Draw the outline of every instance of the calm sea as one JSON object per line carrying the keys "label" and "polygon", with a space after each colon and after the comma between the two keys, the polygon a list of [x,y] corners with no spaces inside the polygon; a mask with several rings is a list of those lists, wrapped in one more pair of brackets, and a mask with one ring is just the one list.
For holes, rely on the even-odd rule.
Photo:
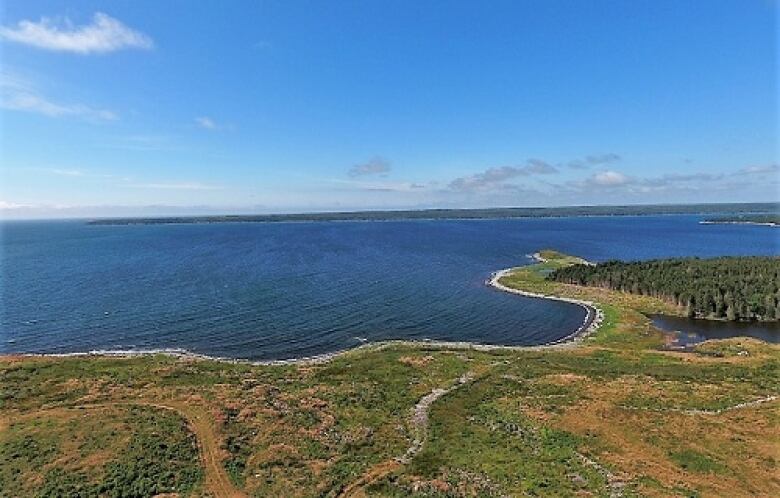
{"label": "calm sea", "polygon": [[700,225],[696,216],[645,216],[505,220],[282,223],[133,226],[88,226],[82,221],[2,222],[0,352],[73,352],[93,350],[179,348],[210,355],[252,359],[281,359],[314,355],[385,339],[463,340],[493,344],[532,345],[565,337],[581,323],[584,313],[578,306],[505,294],[486,287],[483,282],[493,270],[530,263],[527,254],[548,246],[595,261],[617,258],[630,260],[673,256],[778,255],[780,229],[732,225]]}

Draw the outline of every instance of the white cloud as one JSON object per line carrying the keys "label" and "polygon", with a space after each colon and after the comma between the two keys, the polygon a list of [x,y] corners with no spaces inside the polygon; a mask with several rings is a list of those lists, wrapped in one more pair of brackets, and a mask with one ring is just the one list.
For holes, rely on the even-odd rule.
{"label": "white cloud", "polygon": [[522,166],[514,166],[492,167],[480,173],[464,177],[457,178],[450,182],[449,187],[451,190],[464,192],[485,191],[496,189],[512,188],[513,186],[507,184],[506,181],[517,177],[537,175],[548,175],[558,173],[558,169],[546,162],[538,159],[530,159]]}
{"label": "white cloud", "polygon": [[758,166],[748,166],[741,169],[736,174],[744,174],[753,175],[775,173],[780,172],[780,165],[776,164],[768,164],[770,165]]}
{"label": "white cloud", "polygon": [[94,14],[91,25],[74,26],[67,18],[63,23],[58,24],[48,18],[43,18],[38,22],[26,20],[21,21],[14,27],[0,27],[0,36],[6,40],[47,50],[71,52],[80,54],[105,53],[128,48],[151,49],[155,45],[150,37],[128,27],[119,21],[103,13],[98,12]]}
{"label": "white cloud", "polygon": [[118,115],[113,111],[95,108],[83,104],[73,103],[65,104],[55,102],[43,96],[29,83],[4,71],[0,76],[0,107],[5,109],[39,114],[50,117],[76,117],[92,121],[112,121],[118,119]]}
{"label": "white cloud", "polygon": [[590,180],[594,184],[602,186],[617,186],[624,185],[630,182],[630,179],[625,175],[619,172],[609,170],[600,172],[593,175]]}
{"label": "white cloud", "polygon": [[204,116],[195,118],[196,124],[202,128],[210,130],[214,130],[218,128],[217,124],[210,118]]}
{"label": "white cloud", "polygon": [[11,210],[22,209],[31,207],[30,205],[11,202],[0,200],[0,210]]}
{"label": "white cloud", "polygon": [[104,121],[110,121],[118,119],[117,114],[109,110],[93,108],[82,104],[61,104],[53,102],[40,95],[29,93],[13,93],[3,98],[1,106],[6,109],[20,111],[36,113],[51,117],[60,117],[71,116],[84,118],[89,120]]}

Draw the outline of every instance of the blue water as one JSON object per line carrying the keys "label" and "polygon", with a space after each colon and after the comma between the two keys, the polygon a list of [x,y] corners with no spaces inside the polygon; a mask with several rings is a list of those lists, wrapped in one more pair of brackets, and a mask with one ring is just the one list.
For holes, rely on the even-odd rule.
{"label": "blue water", "polygon": [[584,318],[584,310],[574,305],[509,295],[486,287],[483,282],[493,270],[529,263],[527,254],[549,246],[596,261],[681,256],[778,254],[778,229],[735,225],[699,225],[697,216],[661,216],[539,219],[241,224],[90,226],[81,221],[9,222],[2,223],[2,306],[0,310],[0,352],[72,352],[99,349],[138,349],[179,348],[210,355],[254,359],[281,359],[319,354],[385,339],[463,340],[493,344],[530,345],[556,340],[574,331]]}

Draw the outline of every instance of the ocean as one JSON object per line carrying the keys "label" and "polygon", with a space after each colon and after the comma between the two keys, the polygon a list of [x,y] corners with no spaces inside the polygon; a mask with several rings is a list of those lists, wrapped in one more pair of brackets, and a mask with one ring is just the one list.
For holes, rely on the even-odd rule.
{"label": "ocean", "polygon": [[82,220],[54,221],[6,221],[1,223],[0,279],[0,352],[64,353],[97,350],[136,350],[179,349],[213,356],[259,360],[299,358],[341,350],[369,342],[393,339],[467,341],[485,344],[530,345],[546,343],[567,336],[581,324],[585,311],[577,305],[506,294],[483,285],[492,271],[531,263],[528,255],[542,248],[553,248],[594,261],[614,259],[632,260],[679,256],[780,255],[780,229],[754,226],[698,224],[702,217],[686,215],[467,220],[437,220],[346,222],[236,223],[161,225],[89,226]]}

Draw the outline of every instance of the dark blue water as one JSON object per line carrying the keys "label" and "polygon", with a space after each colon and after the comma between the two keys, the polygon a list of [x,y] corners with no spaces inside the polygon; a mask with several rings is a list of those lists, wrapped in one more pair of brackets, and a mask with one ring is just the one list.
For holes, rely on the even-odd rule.
{"label": "dark blue water", "polygon": [[70,352],[97,349],[130,349],[181,348],[205,354],[252,359],[276,359],[314,355],[385,339],[465,340],[483,343],[522,345],[539,344],[567,336],[582,322],[584,310],[574,305],[508,295],[483,286],[491,271],[530,262],[525,255],[549,246],[596,261],[614,258],[643,259],[655,257],[778,254],[777,229],[735,225],[698,225],[699,216],[663,216],[502,220],[170,225],[148,226],[89,226],[79,221],[2,223],[2,294],[0,352]]}

